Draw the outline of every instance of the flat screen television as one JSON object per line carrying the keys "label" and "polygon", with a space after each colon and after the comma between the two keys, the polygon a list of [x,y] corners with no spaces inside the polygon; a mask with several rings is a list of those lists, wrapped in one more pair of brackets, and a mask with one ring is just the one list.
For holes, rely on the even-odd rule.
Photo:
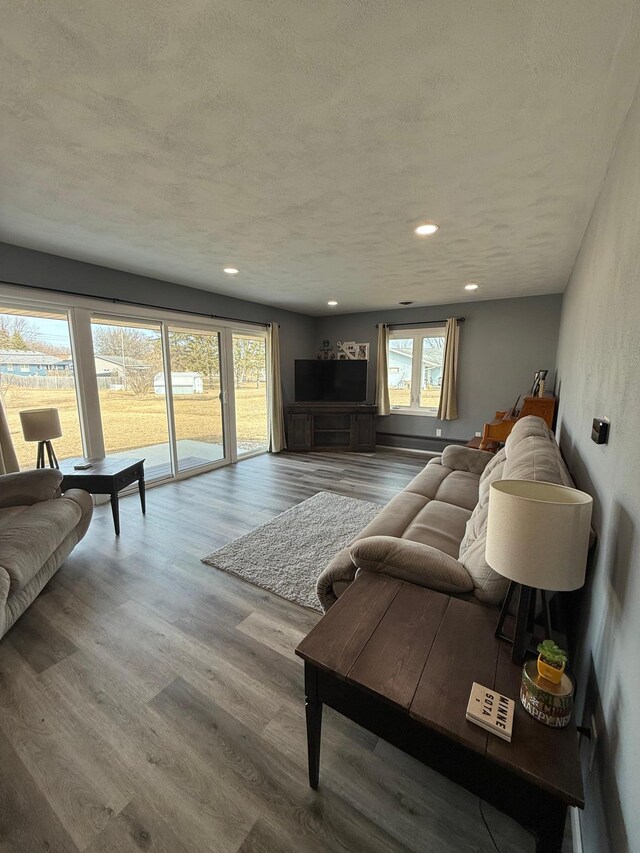
{"label": "flat screen television", "polygon": [[364,360],[295,360],[295,402],[357,403],[366,402],[367,386],[367,373],[368,361]]}

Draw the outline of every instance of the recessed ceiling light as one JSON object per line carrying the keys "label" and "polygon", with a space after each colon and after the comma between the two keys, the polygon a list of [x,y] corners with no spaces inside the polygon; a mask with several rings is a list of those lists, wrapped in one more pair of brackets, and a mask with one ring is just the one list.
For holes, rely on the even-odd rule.
{"label": "recessed ceiling light", "polygon": [[236,275],[240,272],[237,268],[231,267],[227,267],[223,270],[225,274],[232,275]]}
{"label": "recessed ceiling light", "polygon": [[465,285],[464,289],[468,291],[473,291],[477,290],[480,286],[476,283],[474,282],[470,282]]}
{"label": "recessed ceiling light", "polygon": [[335,300],[329,300],[327,303],[328,306],[332,307],[336,307],[338,304],[339,303]]}
{"label": "recessed ceiling light", "polygon": [[432,223],[423,223],[414,229],[416,234],[420,236],[427,236],[435,234],[439,229],[439,225]]}

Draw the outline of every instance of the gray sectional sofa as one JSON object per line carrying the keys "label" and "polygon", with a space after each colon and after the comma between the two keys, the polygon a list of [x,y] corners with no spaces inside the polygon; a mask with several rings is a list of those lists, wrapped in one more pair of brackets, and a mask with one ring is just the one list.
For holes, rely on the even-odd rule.
{"label": "gray sectional sofa", "polygon": [[507,593],[508,581],[490,568],[485,559],[486,532],[490,483],[499,479],[521,479],[545,481],[568,486],[573,485],[552,432],[541,418],[530,416],[518,420],[503,449],[495,454],[459,446],[447,446],[441,456],[433,458],[402,492],[392,499],[350,545],[337,554],[317,580],[317,595],[326,611],[354,579],[358,569],[385,573],[447,593],[469,598],[491,605],[498,605]]}
{"label": "gray sectional sofa", "polygon": [[93,500],[87,492],[74,489],[61,493],[62,474],[57,469],[38,469],[0,476],[0,638],[7,631],[35,598],[87,531],[93,512]]}

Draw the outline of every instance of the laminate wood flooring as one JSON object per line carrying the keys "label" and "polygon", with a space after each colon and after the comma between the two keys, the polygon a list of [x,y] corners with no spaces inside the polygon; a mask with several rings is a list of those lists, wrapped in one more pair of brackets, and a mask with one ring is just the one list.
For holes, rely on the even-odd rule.
{"label": "laminate wood flooring", "polygon": [[[173,853],[294,853],[436,851],[443,853],[495,852],[476,798],[327,708],[325,713],[320,790],[313,792],[307,785],[302,666],[292,651],[319,616],[199,562],[201,557],[323,489],[384,504],[424,466],[425,458],[383,450],[370,457],[347,454],[266,455],[148,492],[146,517],[141,516],[137,495],[121,500],[122,536],[115,538],[109,506],[98,508],[86,538],[0,644],[0,852]],[[533,851],[533,840],[517,825],[485,804],[484,812],[501,853]]]}

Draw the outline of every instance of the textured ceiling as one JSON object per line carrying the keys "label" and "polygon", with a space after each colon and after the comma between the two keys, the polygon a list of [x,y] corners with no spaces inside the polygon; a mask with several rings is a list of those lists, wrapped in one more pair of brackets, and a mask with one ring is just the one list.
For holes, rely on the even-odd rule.
{"label": "textured ceiling", "polygon": [[[327,298],[339,299],[339,311],[390,307],[405,299],[429,305],[465,299],[463,284],[472,278],[481,284],[477,299],[563,291],[639,74],[640,8],[636,0],[477,0],[368,0],[101,0],[16,0],[4,5],[1,32],[2,238],[9,242],[315,314],[327,312]],[[433,238],[417,239],[411,229],[425,218],[441,223],[441,231]],[[242,270],[233,280],[221,272],[230,263]]]}

